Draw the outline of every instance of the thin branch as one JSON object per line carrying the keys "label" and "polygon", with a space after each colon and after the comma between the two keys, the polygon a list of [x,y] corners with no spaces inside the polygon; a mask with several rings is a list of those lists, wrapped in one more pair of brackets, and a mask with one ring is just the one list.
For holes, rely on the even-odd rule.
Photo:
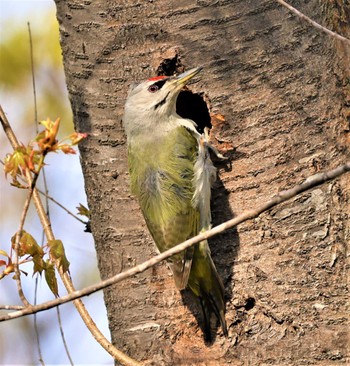
{"label": "thin branch", "polygon": [[288,9],[300,18],[308,22],[309,23],[314,27],[341,41],[346,42],[350,45],[350,39],[347,38],[338,34],[338,33],[332,31],[316,22],[302,13],[298,10],[282,0],[276,0],[277,2]]}
{"label": "thin branch", "polygon": [[[18,293],[22,302],[26,307],[31,305],[25,296],[23,290],[21,282],[21,274],[19,268],[19,258],[18,254],[19,250],[19,244],[28,211],[37,179],[39,174],[35,174],[33,180],[29,171],[27,171],[26,174],[29,183],[30,180],[30,186],[28,194],[21,215],[19,228],[16,233],[14,247],[14,259],[13,263],[14,267],[15,277]],[[0,105],[0,121],[7,136],[12,145],[17,147],[19,146],[18,141],[9,123],[5,114]]]}
{"label": "thin branch", "polygon": [[[36,337],[36,341],[38,350],[39,357],[39,361],[41,364],[43,366],[45,365],[41,349],[39,333],[37,321],[37,314],[34,314],[34,328]],[[38,279],[38,275],[35,280],[34,302],[34,307],[37,303],[37,297]]]}
{"label": "thin branch", "polygon": [[14,150],[20,146],[16,136],[13,131],[3,110],[0,104],[0,121],[4,130],[5,133],[10,142],[10,143]]}
{"label": "thin branch", "polygon": [[61,318],[60,311],[59,307],[56,308],[57,312],[57,318],[58,320],[61,337],[65,350],[67,356],[71,365],[71,366],[75,365],[74,364],[71,357],[65,337],[62,324]]}
{"label": "thin branch", "polygon": [[36,132],[38,133],[38,117],[37,108],[36,87],[35,78],[34,67],[33,48],[32,38],[31,31],[30,22],[27,22],[29,38],[30,48],[31,71],[32,77],[32,85],[34,101],[34,116],[36,128]]}
{"label": "thin branch", "polygon": [[144,271],[162,261],[170,257],[183,251],[189,247],[199,242],[210,238],[250,219],[256,218],[262,213],[281,203],[290,199],[297,195],[328,181],[336,178],[347,172],[350,172],[350,162],[347,163],[327,172],[314,175],[306,179],[305,182],[290,189],[281,192],[265,203],[251,210],[246,211],[234,218],[225,222],[184,242],[138,265],[96,284],[88,286],[79,291],[73,291],[69,294],[53,300],[12,313],[7,314],[0,316],[0,322],[20,317],[37,312],[46,310],[91,294],[107,287],[115,284]]}
{"label": "thin branch", "polygon": [[27,215],[31,200],[33,191],[31,188],[28,194],[22,211],[19,228],[15,235],[14,252],[14,259],[13,263],[15,275],[14,277],[16,281],[18,294],[23,304],[27,307],[31,305],[24,294],[21,281],[21,275],[19,267],[19,254],[18,256],[20,245],[19,246],[20,239],[22,234],[25,221]]}
{"label": "thin branch", "polygon": [[44,192],[38,188],[37,187],[38,192],[50,200],[65,211],[66,211],[66,213],[72,216],[72,217],[80,222],[85,225],[87,224],[87,222],[81,219],[68,209],[55,199],[51,196]]}
{"label": "thin branch", "polygon": [[[89,330],[99,344],[117,361],[126,366],[138,366],[142,364],[128,356],[112,345],[102,333],[96,325],[81,300],[76,298],[74,302],[73,302],[82,319]],[[32,189],[33,195],[33,200],[40,220],[46,236],[48,240],[56,240],[52,230],[50,221],[46,213],[38,192],[33,185],[33,180],[28,170],[26,176],[28,185],[34,189]],[[18,141],[0,105],[0,121],[7,136],[14,150],[19,147]],[[70,293],[75,292],[74,286],[68,274],[63,272],[62,268],[56,264],[56,267],[65,286],[69,294]],[[55,259],[52,260],[56,263]],[[33,309],[33,306],[29,307]]]}
{"label": "thin branch", "polygon": [[[34,67],[33,46],[30,22],[27,23],[28,29],[29,40],[30,48],[30,54],[31,66],[32,82],[34,110],[34,117],[36,133],[38,134],[39,130],[38,121],[37,106],[36,89],[35,76]],[[37,319],[37,314],[34,314],[34,327],[39,358],[39,362],[40,362],[42,366],[45,366],[45,364],[41,348],[40,338]],[[34,295],[34,305],[38,304],[37,303],[38,279],[38,275],[35,280]],[[45,171],[43,166],[42,171],[44,182],[44,186],[46,189],[46,184]],[[44,233],[43,231],[41,242],[42,247],[44,243]],[[48,201],[46,200],[47,213],[48,211]]]}
{"label": "thin branch", "polygon": [[[23,229],[24,223],[28,210],[33,191],[31,188],[26,200],[24,208],[22,212],[19,229],[16,234],[15,239],[15,245],[14,252],[15,252],[13,265],[14,264],[15,277],[17,285],[18,292],[22,302],[26,306],[30,306],[30,304],[24,295],[21,283],[20,276],[20,272],[18,262],[18,258],[19,242],[21,234]],[[9,123],[5,114],[0,104],[0,121],[4,130],[4,131],[8,138],[12,146],[18,147],[19,145],[18,141]]]}
{"label": "thin branch", "polygon": [[23,305],[6,305],[0,304],[0,310],[14,310],[16,311],[21,310],[25,308]]}
{"label": "thin branch", "polygon": [[[37,191],[42,195],[53,202],[54,203],[62,209],[68,214],[78,221],[85,225],[87,225],[87,221],[85,221],[80,218],[67,208],[59,202],[53,197],[48,194],[48,190],[45,189],[45,192],[40,189],[37,187],[36,186]],[[4,163],[0,158],[0,164],[4,165]],[[41,168],[44,169],[44,168],[45,167]],[[43,171],[44,173],[44,170]],[[44,183],[45,185],[45,182]]]}

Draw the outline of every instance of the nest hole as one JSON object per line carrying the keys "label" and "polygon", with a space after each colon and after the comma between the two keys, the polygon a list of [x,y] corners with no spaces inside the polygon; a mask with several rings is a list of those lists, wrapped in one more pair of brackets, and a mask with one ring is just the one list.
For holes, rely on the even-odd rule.
{"label": "nest hole", "polygon": [[199,133],[203,133],[205,127],[212,128],[211,120],[208,108],[206,103],[201,95],[193,93],[189,90],[184,90],[179,93],[176,105],[176,111],[181,117],[190,119],[194,121],[197,125],[197,130]]}
{"label": "nest hole", "polygon": [[[188,89],[186,89],[181,91],[178,97],[176,107],[176,111],[181,117],[193,120],[197,125],[197,130],[200,134],[204,132],[205,127],[212,128],[211,119],[208,107],[202,96],[199,94],[193,93]],[[167,58],[162,61],[159,66],[157,70],[157,75],[171,76],[175,74],[179,74],[183,72],[185,68],[182,64],[178,54],[175,54],[175,56],[171,58]]]}

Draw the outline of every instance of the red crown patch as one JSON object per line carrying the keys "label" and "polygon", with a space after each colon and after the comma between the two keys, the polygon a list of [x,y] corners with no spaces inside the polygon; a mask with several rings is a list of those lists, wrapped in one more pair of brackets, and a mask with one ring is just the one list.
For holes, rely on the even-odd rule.
{"label": "red crown patch", "polygon": [[153,77],[148,79],[148,81],[153,81],[162,80],[160,79],[168,78],[168,76],[162,75],[160,76]]}

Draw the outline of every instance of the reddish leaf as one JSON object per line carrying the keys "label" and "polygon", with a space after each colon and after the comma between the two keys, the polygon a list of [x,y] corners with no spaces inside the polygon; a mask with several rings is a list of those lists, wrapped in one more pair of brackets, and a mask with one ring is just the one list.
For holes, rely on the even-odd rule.
{"label": "reddish leaf", "polygon": [[6,251],[2,250],[0,250],[0,255],[7,257],[7,262],[4,260],[0,260],[0,266],[5,266],[5,268],[1,274],[0,272],[0,279],[1,279],[6,276],[10,273],[14,272],[14,266],[13,266],[11,258],[8,255]]}
{"label": "reddish leaf", "polygon": [[88,134],[86,133],[79,133],[75,132],[69,136],[69,138],[71,141],[72,145],[75,145],[82,141],[83,139],[87,138]]}
{"label": "reddish leaf", "polygon": [[63,153],[68,154],[76,154],[76,152],[70,145],[66,144],[60,144],[57,146],[57,150],[61,150]]}
{"label": "reddish leaf", "polygon": [[6,267],[7,263],[7,262],[3,260],[0,260],[0,266],[4,266],[5,265]]}
{"label": "reddish leaf", "polygon": [[57,149],[57,135],[59,128],[60,123],[60,119],[58,118],[55,122],[51,121],[48,117],[48,119],[40,122],[45,128],[45,130],[39,133],[36,138],[35,140],[37,143],[40,149],[43,153],[46,153],[50,151],[56,151]]}
{"label": "reddish leaf", "polygon": [[13,272],[14,272],[14,267],[12,263],[10,262],[9,262],[3,272],[2,271],[2,276],[0,278],[1,278]]}

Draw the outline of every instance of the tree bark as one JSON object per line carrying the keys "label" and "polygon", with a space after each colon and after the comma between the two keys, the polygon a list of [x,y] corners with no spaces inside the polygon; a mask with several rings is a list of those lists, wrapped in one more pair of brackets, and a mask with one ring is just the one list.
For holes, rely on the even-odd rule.
{"label": "tree bark", "polygon": [[[349,47],[311,27],[273,1],[209,1],[110,1],[56,0],[67,83],[77,131],[89,132],[89,138],[80,147],[86,190],[92,216],[91,223],[102,278],[107,278],[154,255],[155,249],[135,199],[129,193],[126,145],[121,119],[129,83],[158,74],[203,66],[204,69],[190,89],[206,102],[212,117],[212,138],[217,148],[229,158],[230,164],[218,163],[218,180],[213,189],[212,209],[214,225],[255,206],[279,192],[301,182],[311,175],[335,167],[349,159],[350,86]],[[205,345],[200,327],[201,319],[198,309],[188,296],[177,291],[170,272],[165,263],[104,291],[113,344],[138,360],[151,360],[158,365],[341,365],[349,360],[347,261],[347,245],[349,241],[349,176],[344,176],[278,207],[210,241],[213,257],[225,286],[229,338],[225,339],[219,331],[213,345]],[[289,2],[315,20],[349,37],[349,2],[303,1]]]}

